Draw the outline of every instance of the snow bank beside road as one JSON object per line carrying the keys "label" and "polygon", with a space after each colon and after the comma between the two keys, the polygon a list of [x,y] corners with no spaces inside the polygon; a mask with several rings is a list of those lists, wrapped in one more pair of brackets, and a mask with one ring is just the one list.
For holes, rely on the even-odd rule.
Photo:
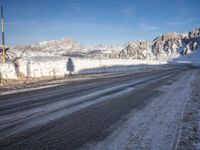
{"label": "snow bank beside road", "polygon": [[26,77],[39,77],[56,76],[63,76],[67,73],[66,70],[66,58],[60,57],[34,57],[30,58],[24,59],[19,59],[18,62],[19,72],[25,76]]}
{"label": "snow bank beside road", "polygon": [[14,64],[10,62],[5,62],[7,63],[0,63],[0,79],[17,79],[17,76]]}
{"label": "snow bank beside road", "polygon": [[11,62],[1,63],[0,68],[0,79],[17,79],[17,75],[19,77],[31,78],[50,77],[63,77],[72,73],[75,74],[85,74],[100,73],[125,72],[131,71],[133,72],[137,72],[155,70],[161,68],[157,65],[162,64],[166,64],[166,62],[152,61],[125,59],[88,59],[74,58],[58,56],[47,56],[45,57],[41,56],[39,57],[30,57],[18,59],[15,63],[15,64]]}
{"label": "snow bank beside road", "polygon": [[187,55],[182,56],[174,59],[173,58],[172,63],[190,63],[198,65],[200,65],[200,58],[199,60],[200,56],[200,48],[197,49],[197,50]]}
{"label": "snow bank beside road", "polygon": [[[53,56],[55,57],[35,57],[24,59],[20,59],[18,62],[19,70],[24,76],[29,77],[43,77],[48,76],[63,77],[71,73],[79,74],[82,73],[90,73],[111,72],[115,72],[126,71],[132,69],[137,69],[137,67],[146,69],[144,68],[146,67],[140,66],[145,64],[148,65],[154,65],[163,64],[167,62],[149,61],[130,60],[128,59],[106,59],[102,60],[94,59],[83,59],[77,58],[61,57],[57,57]],[[131,64],[131,67],[127,67],[130,66]]]}

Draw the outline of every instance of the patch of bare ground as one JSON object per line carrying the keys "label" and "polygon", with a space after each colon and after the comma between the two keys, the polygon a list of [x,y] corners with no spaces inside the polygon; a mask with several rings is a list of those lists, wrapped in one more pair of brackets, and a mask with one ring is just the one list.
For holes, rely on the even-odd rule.
{"label": "patch of bare ground", "polygon": [[6,79],[0,79],[0,91],[15,90],[23,88],[32,87],[39,87],[43,85],[47,85],[52,83],[50,82],[55,82],[55,83],[60,81],[61,80],[68,79],[72,77],[65,78],[61,77],[47,77],[33,78],[29,78],[21,77],[16,80]]}

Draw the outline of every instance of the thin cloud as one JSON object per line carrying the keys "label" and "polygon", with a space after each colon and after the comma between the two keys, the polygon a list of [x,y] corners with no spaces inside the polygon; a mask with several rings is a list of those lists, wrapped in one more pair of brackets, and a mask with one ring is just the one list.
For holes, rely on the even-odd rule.
{"label": "thin cloud", "polygon": [[176,26],[187,25],[192,23],[197,20],[194,18],[187,18],[189,19],[185,19],[177,21],[171,21],[166,23],[171,26]]}
{"label": "thin cloud", "polygon": [[152,25],[145,23],[139,23],[139,28],[145,31],[153,31],[159,29],[159,27],[157,26]]}
{"label": "thin cloud", "polygon": [[134,7],[133,6],[129,6],[125,8],[121,10],[121,11],[124,16],[124,17],[129,18],[134,16]]}
{"label": "thin cloud", "polygon": [[69,6],[69,7],[76,11],[76,12],[81,14],[83,12],[80,6],[78,5],[80,4],[75,3],[71,3],[67,5]]}

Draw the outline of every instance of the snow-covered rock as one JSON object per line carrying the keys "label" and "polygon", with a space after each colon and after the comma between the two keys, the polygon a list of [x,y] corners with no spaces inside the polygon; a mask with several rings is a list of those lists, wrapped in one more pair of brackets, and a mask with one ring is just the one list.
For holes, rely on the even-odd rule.
{"label": "snow-covered rock", "polygon": [[121,58],[127,58],[138,59],[145,60],[145,59],[149,60],[154,59],[153,53],[152,53],[151,49],[152,43],[148,41],[137,41],[135,42],[130,42],[123,50],[118,53],[118,57]]}
{"label": "snow-covered rock", "polygon": [[181,55],[187,55],[194,51],[199,47],[200,43],[200,28],[196,28],[191,31],[193,32],[183,33],[178,33],[174,32],[170,33],[166,33],[158,37],[154,40],[153,39],[152,51],[154,55],[155,55],[157,59],[166,60],[174,59],[175,58],[180,56]]}

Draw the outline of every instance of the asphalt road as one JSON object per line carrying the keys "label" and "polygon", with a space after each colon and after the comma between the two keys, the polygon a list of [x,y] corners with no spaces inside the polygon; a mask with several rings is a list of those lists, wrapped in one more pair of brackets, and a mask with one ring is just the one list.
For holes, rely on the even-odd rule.
{"label": "asphalt road", "polygon": [[156,90],[163,85],[168,84],[168,80],[176,82],[181,76],[181,75],[192,70],[178,68],[169,70],[140,74],[135,76],[131,74],[122,76],[110,77],[80,81],[76,81],[53,87],[43,89],[0,96],[0,150],[9,149],[18,150],[23,149],[27,150],[46,149],[52,150],[59,149],[71,150],[79,148],[89,142],[95,142],[102,141],[120,126],[123,125],[124,117],[133,110],[140,110],[144,108],[156,97],[162,94],[162,91]]}

